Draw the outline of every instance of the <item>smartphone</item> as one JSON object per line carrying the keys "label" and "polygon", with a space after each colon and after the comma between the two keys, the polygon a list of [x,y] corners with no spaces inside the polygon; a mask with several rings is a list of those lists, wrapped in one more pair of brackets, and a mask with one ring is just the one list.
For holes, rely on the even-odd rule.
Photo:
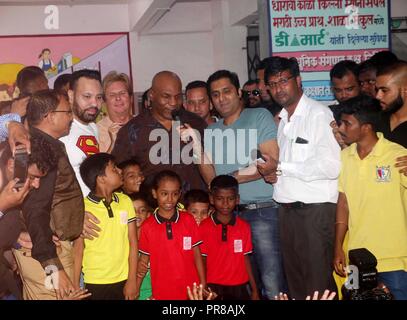
{"label": "smartphone", "polygon": [[263,158],[261,153],[260,150],[257,150],[257,157],[256,161],[260,163],[264,163],[266,162]]}
{"label": "smartphone", "polygon": [[19,148],[15,150],[14,163],[14,178],[18,178],[19,179],[16,185],[15,186],[16,188],[20,188],[24,185],[27,178],[28,164],[28,154],[26,149],[24,148]]}

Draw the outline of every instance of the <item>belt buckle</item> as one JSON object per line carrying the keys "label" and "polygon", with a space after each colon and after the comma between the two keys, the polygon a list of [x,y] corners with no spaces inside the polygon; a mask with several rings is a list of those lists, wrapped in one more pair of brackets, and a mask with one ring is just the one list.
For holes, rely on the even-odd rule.
{"label": "belt buckle", "polygon": [[253,203],[248,204],[246,206],[247,210],[253,210],[257,208],[257,204]]}

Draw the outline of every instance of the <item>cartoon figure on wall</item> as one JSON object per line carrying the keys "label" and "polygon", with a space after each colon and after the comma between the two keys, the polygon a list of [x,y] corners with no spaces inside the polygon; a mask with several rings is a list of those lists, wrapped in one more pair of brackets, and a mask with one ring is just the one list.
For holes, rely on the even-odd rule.
{"label": "cartoon figure on wall", "polygon": [[51,54],[51,50],[48,48],[44,48],[38,57],[40,60],[38,64],[39,67],[44,71],[47,76],[51,74],[55,71],[55,66],[50,56]]}
{"label": "cartoon figure on wall", "polygon": [[113,70],[131,75],[131,65],[128,33],[98,33],[96,34],[43,35],[37,36],[30,35],[14,36],[0,36],[0,101],[11,101],[19,95],[19,92],[15,82],[19,71],[26,66],[37,66],[44,71],[48,80],[48,87],[53,88],[54,82],[60,74],[71,73],[76,70],[86,68],[99,70],[103,78],[109,72]]}

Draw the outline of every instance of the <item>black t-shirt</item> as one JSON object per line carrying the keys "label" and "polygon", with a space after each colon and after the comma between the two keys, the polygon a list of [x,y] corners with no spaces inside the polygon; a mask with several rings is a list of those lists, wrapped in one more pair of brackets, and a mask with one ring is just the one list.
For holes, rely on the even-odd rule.
{"label": "black t-shirt", "polygon": [[[193,163],[184,163],[181,154],[189,150],[189,154],[192,158],[192,151],[185,143],[173,140],[172,136],[172,132],[164,128],[153,116],[150,111],[135,117],[119,130],[112,154],[114,155],[118,163],[122,162],[126,160],[133,159],[138,162],[145,177],[146,177],[145,184],[149,184],[153,180],[155,175],[162,170],[172,170],[178,174],[183,182],[182,190],[185,192],[191,189],[201,189],[206,190],[206,185],[201,177],[197,166]],[[193,128],[199,131],[202,137],[204,137],[204,130],[207,126],[204,120],[198,116],[181,108],[179,112],[179,116],[182,123],[187,123]],[[157,139],[150,138],[152,131],[158,129],[163,132],[167,131],[169,137],[166,148],[157,149],[158,144]],[[161,157],[159,163],[153,163],[150,158],[150,152],[154,155],[159,153]],[[159,143],[164,143],[160,137]]]}
{"label": "black t-shirt", "polygon": [[382,117],[382,122],[379,131],[382,132],[385,138],[393,142],[401,145],[405,148],[407,148],[407,121],[404,122],[400,124],[392,131],[391,132],[390,123],[390,116],[392,115],[383,112]]}

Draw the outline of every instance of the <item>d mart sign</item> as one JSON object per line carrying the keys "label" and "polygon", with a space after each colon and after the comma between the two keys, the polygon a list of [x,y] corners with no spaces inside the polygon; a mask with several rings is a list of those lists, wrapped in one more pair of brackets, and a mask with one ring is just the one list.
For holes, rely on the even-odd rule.
{"label": "d mart sign", "polygon": [[389,0],[269,0],[271,50],[272,56],[297,57],[303,81],[304,93],[312,98],[321,101],[334,101],[330,86],[329,71],[336,63],[342,60],[353,60],[358,63],[365,61],[378,51],[390,49]]}

